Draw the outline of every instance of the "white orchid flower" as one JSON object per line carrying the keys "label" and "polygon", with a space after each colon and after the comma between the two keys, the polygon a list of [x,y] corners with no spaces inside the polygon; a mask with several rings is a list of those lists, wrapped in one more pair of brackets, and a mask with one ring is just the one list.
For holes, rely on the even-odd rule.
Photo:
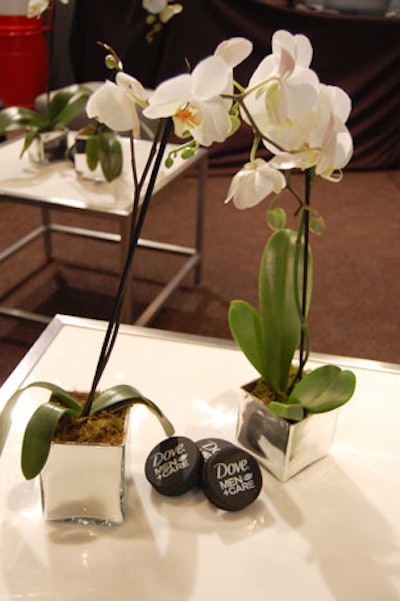
{"label": "white orchid flower", "polygon": [[[318,96],[319,81],[317,76],[308,66],[312,57],[312,47],[307,37],[299,34],[295,36],[285,31],[279,31],[274,34],[272,41],[273,53],[264,58],[255,71],[250,80],[247,88],[246,105],[259,129],[265,134],[270,124],[282,124],[288,119],[293,119],[304,114],[316,100]],[[243,118],[248,122],[248,116],[243,111]]]}
{"label": "white orchid flower", "polygon": [[258,204],[266,198],[269,194],[273,193],[277,194],[285,187],[286,183],[285,179],[282,173],[276,169],[263,159],[259,158],[245,164],[243,168],[235,174],[231,182],[227,197],[225,201],[226,203],[232,200],[236,208],[241,209],[250,208]]}
{"label": "white orchid flower", "polygon": [[95,118],[100,122],[117,132],[132,131],[135,137],[139,137],[140,133],[140,124],[137,112],[137,104],[144,106],[146,103],[146,93],[143,87],[138,80],[120,71],[116,76],[116,83],[107,80],[103,85],[90,96],[86,107],[86,111],[89,118]]}
{"label": "white orchid flower", "polygon": [[231,128],[231,122],[228,112],[226,103],[220,96],[226,89],[231,77],[231,69],[223,59],[217,56],[211,56],[200,62],[195,68],[191,74],[184,74],[170,79],[160,84],[148,100],[149,106],[144,110],[143,114],[150,119],[172,117],[174,122],[175,134],[181,138],[191,136],[201,144],[207,147],[214,142],[223,142],[229,135]]}
{"label": "white orchid flower", "polygon": [[232,101],[229,97],[233,92],[233,69],[251,54],[253,46],[251,42],[245,38],[239,37],[235,37],[224,41],[218,45],[214,52],[214,56],[221,57],[228,66],[230,70],[229,74],[229,78],[227,82],[226,87],[223,93],[226,95],[225,102],[228,111],[232,105]]}
{"label": "white orchid flower", "polygon": [[339,87],[335,86],[331,86],[320,84],[322,91],[326,96],[330,103],[332,110],[337,117],[344,123],[346,122],[350,114],[351,110],[351,100],[347,93]]}
{"label": "white orchid flower", "polygon": [[271,42],[273,55],[278,57],[283,52],[289,53],[293,58],[296,65],[306,68],[310,66],[312,58],[313,52],[312,46],[309,40],[305,35],[301,34],[292,35],[292,34],[285,30],[278,30],[273,34],[272,43]]}
{"label": "white orchid flower", "polygon": [[222,58],[232,69],[235,67],[248,57],[252,53],[253,45],[248,39],[241,37],[235,37],[224,41],[218,45],[213,54]]}
{"label": "white orchid flower", "polygon": [[190,135],[204,146],[208,146],[215,142],[223,142],[231,132],[231,122],[229,111],[233,100],[221,96],[233,93],[233,68],[249,56],[252,50],[252,43],[245,38],[237,37],[225,41],[218,45],[213,55],[200,62],[190,74],[181,75],[163,82],[149,99],[149,107],[144,111],[144,115],[149,118],[172,117],[174,122],[175,132],[181,139]]}
{"label": "white orchid flower", "polygon": [[[301,119],[286,122],[282,127],[276,126],[269,129],[270,138],[271,142],[264,142],[266,147],[276,155],[271,161],[272,165],[279,169],[305,168],[316,167],[316,174],[332,181],[336,181],[334,173],[341,170],[349,161],[353,152],[352,138],[344,122],[348,117],[351,106],[351,101],[345,92],[338,88],[321,85],[318,100],[307,114],[303,115]],[[277,147],[284,148],[280,152]]]}

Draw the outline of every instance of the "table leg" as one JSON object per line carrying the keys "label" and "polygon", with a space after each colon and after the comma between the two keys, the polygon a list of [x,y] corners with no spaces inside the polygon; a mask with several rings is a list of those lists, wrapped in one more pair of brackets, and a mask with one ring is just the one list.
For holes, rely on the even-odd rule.
{"label": "table leg", "polygon": [[52,242],[51,224],[50,213],[49,209],[46,207],[41,208],[42,216],[42,222],[44,230],[43,229],[44,247],[45,255],[48,263],[52,260],[53,253]]}

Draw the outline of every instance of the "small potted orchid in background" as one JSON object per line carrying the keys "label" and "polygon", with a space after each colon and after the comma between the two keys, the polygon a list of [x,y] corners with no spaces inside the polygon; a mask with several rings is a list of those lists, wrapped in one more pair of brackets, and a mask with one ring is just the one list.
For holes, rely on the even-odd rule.
{"label": "small potted orchid in background", "polygon": [[[259,311],[243,301],[233,301],[228,313],[232,335],[260,375],[261,388],[268,391],[263,400],[246,399],[245,407],[240,406],[237,433],[239,441],[250,449],[279,478],[284,480],[327,452],[326,435],[331,441],[332,425],[318,419],[331,414],[351,398],[355,385],[355,375],[330,364],[310,371],[306,367],[310,346],[306,321],[312,286],[312,258],[309,238],[311,230],[320,233],[324,224],[310,200],[313,180],[317,175],[333,182],[340,182],[341,172],[352,156],[352,139],[345,125],[351,106],[349,97],[339,88],[323,85],[311,69],[312,47],[306,36],[277,31],[272,38],[272,53],[261,62],[246,87],[233,80],[233,69],[252,52],[252,44],[244,38],[234,38],[219,44],[213,55],[202,60],[191,72],[178,75],[162,83],[149,95],[135,78],[125,73],[117,55],[111,48],[105,64],[117,71],[115,82],[107,81],[89,97],[87,115],[116,132],[130,131],[134,189],[131,234],[125,263],[89,393],[80,411],[67,393],[48,383],[31,384],[51,390],[56,397],[40,406],[25,434],[23,451],[28,462],[30,475],[40,472],[48,457],[53,436],[64,414],[88,421],[93,412],[100,413],[105,406],[143,402],[155,411],[167,431],[174,431],[165,416],[134,388],[125,386],[99,394],[100,382],[117,338],[128,277],[161,163],[170,165],[178,152],[183,158],[193,155],[201,145],[208,147],[233,135],[242,121],[251,128],[254,138],[249,160],[233,178],[227,198],[240,209],[250,208],[272,195],[267,220],[274,230],[267,242],[261,259],[259,285]],[[156,132],[144,171],[138,176],[135,159],[135,138],[139,131],[138,107],[142,108],[144,116],[157,121]],[[298,230],[286,229],[284,208],[276,206],[286,192],[295,198]],[[20,395],[21,390],[9,400],[0,416],[0,447],[7,436],[12,409]],[[304,171],[305,191],[300,195],[291,184],[290,170]],[[165,149],[172,130],[182,139],[181,147],[168,154]],[[263,145],[272,157],[268,161],[258,156],[259,147]],[[308,441],[308,435],[316,436],[316,442]]]}
{"label": "small potted orchid in background", "polygon": [[[67,137],[68,133],[67,127],[74,118],[84,109],[90,90],[84,86],[75,84],[64,88],[52,94],[47,93],[47,100],[45,110],[34,110],[27,105],[23,106],[10,106],[0,111],[0,133],[6,135],[21,131],[25,131],[24,144],[22,149],[21,158],[26,152],[33,162],[41,165],[50,162],[65,159],[68,145]],[[47,0],[22,0],[12,2],[11,11],[15,10],[18,14],[26,12],[26,16],[31,19],[40,19],[43,13],[52,7],[52,3]],[[49,23],[40,30],[40,36],[52,30],[52,22],[49,18]],[[45,46],[44,51],[47,64],[47,46],[43,40]],[[69,4],[68,0],[57,0],[62,4]],[[43,60],[42,54],[34,54]],[[33,107],[34,97],[29,105]],[[30,54],[26,50],[28,58]]]}
{"label": "small potted orchid in background", "polygon": [[24,143],[22,149],[21,158],[27,150],[32,161],[38,164],[45,164],[53,161],[65,159],[68,145],[67,135],[68,131],[67,126],[84,108],[91,91],[84,86],[75,84],[66,87],[53,94],[48,101],[46,113],[43,115],[37,111],[24,107],[8,107],[0,111],[0,134],[8,134],[24,130]]}
{"label": "small potted orchid in background", "polygon": [[101,124],[88,123],[85,127],[81,128],[75,135],[75,141],[70,153],[73,158],[75,170],[83,179],[89,179],[98,182],[110,182],[117,178],[122,173],[123,161],[122,147],[119,139],[115,132],[106,126]]}

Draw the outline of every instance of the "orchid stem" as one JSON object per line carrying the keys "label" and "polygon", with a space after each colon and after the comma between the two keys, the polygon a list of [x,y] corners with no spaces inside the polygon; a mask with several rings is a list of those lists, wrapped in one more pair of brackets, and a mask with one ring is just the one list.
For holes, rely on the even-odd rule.
{"label": "orchid stem", "polygon": [[306,319],[308,298],[307,299],[308,267],[309,239],[309,223],[310,213],[309,209],[311,200],[312,174],[312,169],[307,169],[305,173],[305,198],[303,216],[303,236],[304,240],[303,261],[302,286],[301,311],[302,319],[302,324],[300,336],[299,351],[299,367],[296,381],[302,380],[303,371],[306,361],[306,336],[304,328],[304,324]]}
{"label": "orchid stem", "polygon": [[132,221],[131,234],[128,251],[121,277],[110,320],[106,331],[91,388],[82,412],[82,416],[89,416],[97,388],[99,382],[105,369],[114,346],[119,328],[123,303],[127,286],[128,279],[131,275],[131,265],[142,229],[153,192],[157,177],[160,168],[166,145],[168,141],[172,127],[172,120],[166,120],[161,136],[159,145],[141,208],[137,215],[137,221],[135,211],[132,212]]}

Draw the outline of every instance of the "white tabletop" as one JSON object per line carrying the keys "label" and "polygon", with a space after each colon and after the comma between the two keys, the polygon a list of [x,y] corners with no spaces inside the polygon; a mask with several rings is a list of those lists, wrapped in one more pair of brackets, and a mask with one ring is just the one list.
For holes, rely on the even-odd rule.
{"label": "white tabletop", "polygon": [[[164,436],[156,419],[140,406],[134,410],[128,463],[130,478],[126,521],[121,527],[79,526],[43,522],[37,481],[25,482],[19,468],[19,445],[25,421],[39,402],[38,390],[28,392],[16,413],[11,435],[0,461],[0,600],[109,601],[202,601],[251,599],[255,601],[397,601],[400,597],[400,404],[399,367],[342,358],[314,356],[312,362],[316,365],[327,360],[354,369],[358,382],[354,398],[341,409],[332,454],[283,484],[263,469],[264,486],[258,501],[239,513],[228,513],[213,508],[199,489],[172,499],[153,492],[142,471],[148,452]],[[239,387],[255,374],[240,352],[230,345],[186,336],[171,335],[147,329],[123,326],[102,384],[131,383],[161,406],[181,434],[197,439],[213,435],[233,440]],[[57,317],[0,391],[0,404],[21,381],[50,380],[66,387],[86,388],[90,383],[103,335],[103,323],[77,318]]]}
{"label": "white tabletop", "polygon": [[[77,175],[71,161],[61,161],[42,166],[34,165],[26,153],[20,158],[23,139],[19,138],[0,145],[0,197],[7,198],[24,199],[28,202],[35,201],[62,207],[70,207],[78,209],[98,209],[105,213],[125,214],[131,211],[133,195],[133,181],[129,143],[129,138],[120,138],[123,151],[123,172],[118,178],[111,182],[100,183],[84,179]],[[156,182],[155,193],[207,155],[206,149],[199,149],[194,158],[186,159],[176,158],[172,167],[168,168],[162,163]],[[135,152],[138,175],[142,174],[152,142],[146,140],[135,140]],[[178,146],[168,143],[164,157],[170,151]]]}

